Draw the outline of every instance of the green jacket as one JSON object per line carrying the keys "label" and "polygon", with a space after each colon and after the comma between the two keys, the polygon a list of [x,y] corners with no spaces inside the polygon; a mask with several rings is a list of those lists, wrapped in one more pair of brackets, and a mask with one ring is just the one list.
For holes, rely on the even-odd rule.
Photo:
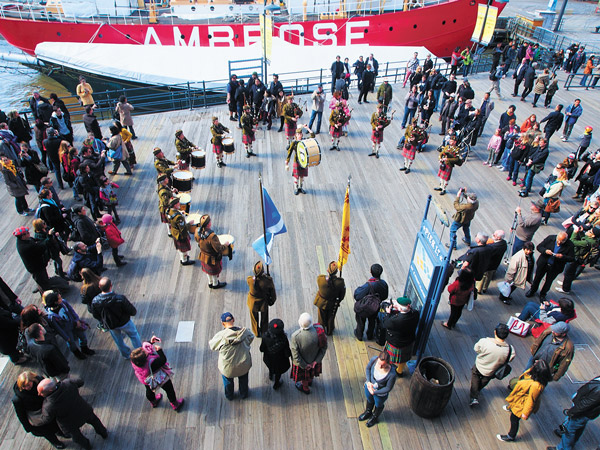
{"label": "green jacket", "polygon": [[571,240],[574,244],[575,256],[575,260],[584,262],[588,259],[592,249],[598,246],[598,240],[594,238],[587,236],[583,231],[579,231],[581,232],[575,233],[571,236]]}

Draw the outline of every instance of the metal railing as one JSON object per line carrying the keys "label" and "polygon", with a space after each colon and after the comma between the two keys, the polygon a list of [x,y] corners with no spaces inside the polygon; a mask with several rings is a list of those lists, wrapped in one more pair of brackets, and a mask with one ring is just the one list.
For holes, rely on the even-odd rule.
{"label": "metal railing", "polygon": [[564,86],[565,90],[576,89],[583,89],[587,90],[592,89],[596,89],[597,84],[600,79],[600,75],[595,75],[591,74],[585,75],[582,73],[578,74],[576,73],[569,73],[565,81]]}

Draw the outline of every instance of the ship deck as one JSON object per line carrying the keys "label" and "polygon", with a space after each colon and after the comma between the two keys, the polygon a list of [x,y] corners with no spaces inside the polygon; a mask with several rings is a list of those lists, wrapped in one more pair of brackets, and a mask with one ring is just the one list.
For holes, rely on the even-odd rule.
{"label": "ship deck", "polygon": [[[507,445],[496,440],[495,434],[508,431],[509,415],[501,409],[506,392],[506,381],[493,381],[483,392],[478,409],[468,407],[469,373],[475,357],[472,347],[479,338],[492,335],[494,326],[520,310],[527,300],[519,290],[511,307],[498,301],[496,283],[478,300],[472,312],[465,311],[455,331],[448,331],[439,324],[449,316],[445,293],[428,343],[428,353],[447,360],[457,373],[452,398],[438,419],[418,418],[409,408],[409,378],[399,379],[387,403],[381,424],[369,429],[356,420],[363,407],[364,368],[370,356],[377,354],[374,342],[358,342],[353,335],[352,291],[366,280],[370,264],[380,262],[392,296],[402,295],[415,236],[428,195],[437,184],[439,125],[437,121],[425,152],[418,154],[410,176],[398,171],[403,159],[395,145],[401,133],[400,113],[387,129],[380,159],[370,158],[370,117],[375,104],[358,105],[355,87],[350,102],[354,109],[349,138],[343,138],[341,152],[330,152],[328,133],[319,134],[323,162],[311,170],[306,183],[307,195],[293,196],[290,172],[284,171],[284,133],[259,131],[255,148],[258,158],[245,159],[239,130],[232,126],[237,148],[224,169],[215,168],[213,153],[208,154],[206,170],[197,171],[192,194],[192,212],[211,213],[216,233],[230,233],[236,238],[234,259],[226,262],[221,279],[229,284],[224,290],[210,291],[199,265],[183,268],[158,216],[152,149],[159,145],[174,160],[173,134],[180,127],[191,141],[208,148],[210,117],[216,114],[230,127],[225,107],[133,117],[139,139],[134,142],[139,163],[133,177],[114,176],[119,186],[121,229],[126,242],[121,249],[129,264],[119,271],[106,253],[107,276],[113,279],[116,292],[126,294],[139,310],[134,320],[143,337],[160,336],[174,372],[175,391],[187,401],[181,413],[175,414],[165,401],[152,411],[130,366],[120,356],[109,334],[98,331],[78,296],[79,283],[65,296],[92,326],[88,337],[97,354],[83,362],[69,356],[72,372],[86,381],[81,391],[110,431],[107,442],[93,435],[91,428],[83,429],[96,448],[113,449],[187,448],[234,449],[258,448],[405,449],[538,449],[558,443],[552,431],[562,420],[562,410],[570,406],[570,398],[583,382],[599,374],[600,307],[597,301],[597,271],[588,267],[572,289],[578,317],[572,324],[571,336],[578,349],[566,377],[546,387],[540,411],[522,424],[517,442]],[[307,310],[317,317],[313,302],[318,274],[323,273],[328,262],[337,258],[346,178],[351,174],[351,254],[343,272],[349,292],[337,315],[336,329],[323,364],[323,375],[314,382],[312,395],[299,394],[288,377],[279,391],[272,390],[256,341],[252,345],[253,367],[250,372],[250,397],[246,400],[225,401],[216,355],[208,349],[208,341],[221,327],[219,315],[231,310],[239,325],[249,326],[245,279],[258,257],[249,245],[262,233],[260,222],[259,172],[289,231],[275,238],[272,271],[279,297],[269,313],[284,320],[288,334],[295,331],[298,315]],[[481,204],[471,231],[509,229],[515,206],[527,207],[499,170],[482,166],[488,139],[500,115],[513,100],[497,101],[485,132],[468,163],[455,170],[450,186],[453,193],[462,185],[477,193]],[[4,187],[0,194],[5,219],[0,223],[0,274],[26,304],[40,300],[30,293],[35,285],[16,254],[12,229],[31,224],[32,218],[18,216]],[[9,404],[17,374],[32,367],[7,364],[0,375],[0,403],[6,405],[0,416],[0,450],[51,448],[45,441],[24,432]],[[560,223],[581,206],[570,198],[575,188],[570,186],[563,197],[563,208],[535,236],[536,243],[561,228]],[[584,115],[574,129],[574,137],[600,113],[598,91],[587,91],[583,97]],[[512,372],[517,376],[526,365],[531,338],[508,337],[517,350]],[[545,174],[577,146],[576,139],[563,145],[555,134]],[[599,424],[590,421],[578,448],[594,448],[600,440]],[[195,327],[189,342],[174,342],[180,321],[194,321]],[[519,124],[532,112],[542,116],[549,111],[517,101]],[[490,85],[486,74],[470,77],[476,92],[482,92]],[[554,100],[568,105],[580,92],[560,89]],[[453,194],[434,198],[451,214]],[[70,189],[59,192],[66,206],[73,204]],[[82,125],[76,125],[76,142],[81,142],[85,134]],[[395,85],[394,106],[406,91]],[[537,193],[545,176],[535,178],[533,193]],[[513,83],[506,79],[501,85],[506,93]],[[31,207],[38,205],[33,193],[28,198]],[[461,242],[457,255],[466,251]]]}

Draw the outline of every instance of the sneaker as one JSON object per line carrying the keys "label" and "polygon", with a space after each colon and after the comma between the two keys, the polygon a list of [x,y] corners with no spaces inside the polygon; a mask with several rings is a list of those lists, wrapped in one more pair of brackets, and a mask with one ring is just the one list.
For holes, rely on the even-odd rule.
{"label": "sneaker", "polygon": [[472,398],[470,400],[469,406],[474,406],[479,405],[479,403],[478,399]]}
{"label": "sneaker", "polygon": [[508,412],[512,412],[511,411],[508,404],[504,404],[502,407],[503,410]]}
{"label": "sneaker", "polygon": [[174,411],[179,412],[182,407],[184,403],[184,399],[182,398],[180,399],[178,399],[176,403],[171,403],[171,406]]}
{"label": "sneaker", "polygon": [[514,180],[512,183],[513,186],[516,186],[517,184]]}
{"label": "sneaker", "polygon": [[506,442],[510,442],[514,441],[514,438],[513,438],[508,435],[503,435],[497,434],[496,436],[498,440]]}
{"label": "sneaker", "polygon": [[509,175],[506,179],[506,181],[510,181],[511,179],[511,178]]}
{"label": "sneaker", "polygon": [[159,404],[163,397],[161,393],[159,393],[155,395],[155,400],[151,402],[152,408],[156,408]]}
{"label": "sneaker", "polygon": [[504,172],[502,171],[506,171],[507,170],[503,167],[501,167],[500,166],[499,171]]}
{"label": "sneaker", "polygon": [[560,293],[566,294],[570,294],[570,291],[566,291],[564,290],[560,287],[555,287],[555,290]]}

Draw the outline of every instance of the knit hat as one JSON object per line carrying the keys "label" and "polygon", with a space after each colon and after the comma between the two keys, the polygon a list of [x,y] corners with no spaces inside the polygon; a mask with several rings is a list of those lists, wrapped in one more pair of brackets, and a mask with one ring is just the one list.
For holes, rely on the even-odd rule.
{"label": "knit hat", "polygon": [[226,312],[221,315],[221,322],[230,322],[234,320],[234,319],[233,315],[229,312]]}
{"label": "knit hat", "polygon": [[327,270],[328,274],[333,275],[337,273],[338,269],[338,267],[337,262],[333,261],[331,262],[330,262]]}
{"label": "knit hat", "polygon": [[18,237],[19,237],[29,232],[29,228],[27,227],[19,227],[13,231],[13,236]]}
{"label": "knit hat", "polygon": [[411,299],[407,297],[400,297],[396,299],[396,301],[397,303],[402,306],[407,306],[411,304]]}
{"label": "knit hat", "polygon": [[543,210],[545,208],[545,204],[544,204],[543,200],[538,200],[530,202],[540,210]]}
{"label": "knit hat", "polygon": [[102,217],[102,222],[106,225],[113,222],[113,218],[112,215],[108,214],[104,214]]}
{"label": "knit hat", "polygon": [[158,148],[160,147],[155,147],[153,151],[154,156],[156,156],[163,151],[161,150],[163,149]]}
{"label": "knit hat", "polygon": [[260,261],[256,262],[253,269],[255,275],[258,276],[260,276],[263,272],[264,274],[264,267],[262,262]]}
{"label": "knit hat", "polygon": [[159,183],[169,178],[166,174],[162,174],[157,177],[157,182]]}
{"label": "knit hat", "polygon": [[182,133],[183,135],[183,131],[180,129],[178,129],[175,133],[175,137],[179,137]]}
{"label": "knit hat", "polygon": [[587,126],[585,129],[585,133],[590,133],[594,130],[593,129],[591,126]]}
{"label": "knit hat", "polygon": [[284,334],[284,324],[282,320],[280,319],[274,319],[269,322],[268,326],[269,332],[273,335],[279,335]]}
{"label": "knit hat", "polygon": [[557,322],[552,325],[550,330],[554,333],[558,335],[564,335],[568,333],[570,328],[569,324],[565,323],[567,322]]}
{"label": "knit hat", "polygon": [[210,216],[207,214],[204,215],[200,217],[199,226],[202,228],[206,227],[211,220]]}

